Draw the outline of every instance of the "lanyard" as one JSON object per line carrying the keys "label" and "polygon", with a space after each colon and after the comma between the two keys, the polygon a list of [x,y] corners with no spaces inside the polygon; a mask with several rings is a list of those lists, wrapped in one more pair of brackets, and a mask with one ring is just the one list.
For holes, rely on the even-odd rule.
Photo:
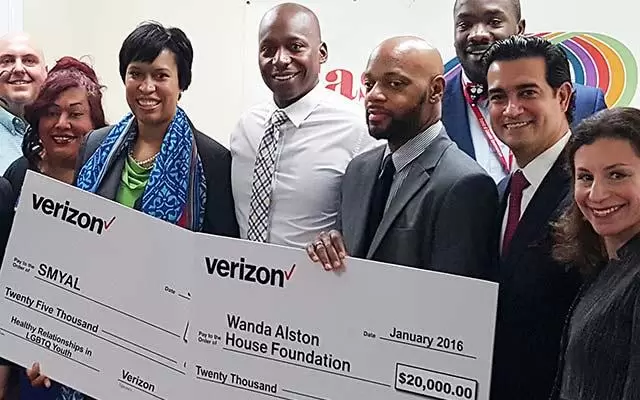
{"label": "lanyard", "polygon": [[483,132],[485,137],[493,152],[498,159],[504,171],[507,175],[511,172],[511,168],[513,164],[513,155],[511,151],[509,151],[508,162],[502,151],[495,135],[490,128],[478,106],[472,101],[469,94],[463,86],[463,91],[466,102],[470,107],[474,114]]}

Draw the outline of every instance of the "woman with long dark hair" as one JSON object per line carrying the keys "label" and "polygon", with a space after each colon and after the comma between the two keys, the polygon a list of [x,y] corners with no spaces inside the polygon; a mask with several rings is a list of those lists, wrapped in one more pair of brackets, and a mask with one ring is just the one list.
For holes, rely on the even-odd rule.
{"label": "woman with long dark hair", "polygon": [[552,398],[567,400],[640,400],[640,110],[632,108],[615,108],[603,111],[585,120],[575,129],[566,149],[568,164],[574,181],[574,203],[556,227],[555,255],[558,260],[581,268],[585,278],[585,282],[568,315],[558,377]]}

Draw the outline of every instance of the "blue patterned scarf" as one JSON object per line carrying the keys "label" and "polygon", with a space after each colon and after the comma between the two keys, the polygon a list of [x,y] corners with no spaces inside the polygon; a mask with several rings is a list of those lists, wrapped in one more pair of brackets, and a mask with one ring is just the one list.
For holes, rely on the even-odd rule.
{"label": "blue patterned scarf", "polygon": [[[176,113],[167,130],[159,153],[142,196],[141,211],[149,215],[194,231],[201,231],[204,219],[204,206],[206,202],[206,182],[201,161],[197,152],[195,140],[188,117],[179,106]],[[77,181],[77,187],[90,192],[96,193],[104,177],[116,158],[126,150],[136,136],[135,119],[130,112],[118,123],[114,125],[101,144],[80,170]]]}

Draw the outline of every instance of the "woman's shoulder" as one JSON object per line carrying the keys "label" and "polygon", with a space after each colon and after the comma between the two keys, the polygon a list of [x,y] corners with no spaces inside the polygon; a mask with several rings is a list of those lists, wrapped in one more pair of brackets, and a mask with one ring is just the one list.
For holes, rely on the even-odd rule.
{"label": "woman's shoulder", "polygon": [[229,150],[220,143],[208,135],[194,128],[194,135],[200,156],[213,154],[218,156],[225,155],[230,155]]}
{"label": "woman's shoulder", "polygon": [[22,156],[13,162],[7,169],[4,174],[4,176],[11,185],[14,191],[14,192],[18,193],[20,190],[24,181],[26,174],[26,172],[29,168],[29,162],[26,157]]}
{"label": "woman's shoulder", "polygon": [[97,149],[109,132],[112,127],[109,125],[104,127],[96,129],[91,131],[86,134],[83,141],[84,153],[86,155],[91,155]]}

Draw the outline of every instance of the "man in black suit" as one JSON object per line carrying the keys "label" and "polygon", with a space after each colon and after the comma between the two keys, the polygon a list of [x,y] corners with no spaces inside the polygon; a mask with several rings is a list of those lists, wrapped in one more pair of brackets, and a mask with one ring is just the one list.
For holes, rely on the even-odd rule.
{"label": "man in black suit", "polygon": [[[454,44],[457,56],[462,67],[460,71],[448,77],[443,102],[443,122],[452,140],[465,152],[475,159],[498,182],[508,174],[513,160],[508,148],[495,137],[489,126],[486,98],[479,91],[483,90],[486,79],[482,66],[481,57],[488,47],[494,42],[511,36],[524,34],[526,24],[521,15],[520,0],[456,0],[454,6]],[[600,89],[576,84],[574,88],[576,97],[574,115],[575,123],[597,111],[606,108],[604,95]]]}
{"label": "man in black suit", "polygon": [[487,72],[489,112],[493,129],[500,140],[508,145],[514,155],[516,163],[515,171],[499,185],[502,211],[498,216],[502,226],[500,238],[501,251],[499,277],[500,288],[492,383],[492,400],[539,400],[548,398],[554,379],[565,317],[578,288],[579,280],[576,273],[556,263],[552,258],[552,222],[559,217],[571,200],[571,179],[564,167],[563,150],[570,137],[571,114],[574,97],[568,60],[561,48],[537,37],[514,36],[493,44],[484,57]]}
{"label": "man in black suit", "polygon": [[360,155],[350,162],[343,179],[339,221],[342,231],[335,230],[323,234],[306,248],[312,260],[322,262],[326,269],[341,267],[347,253],[356,257],[485,279],[492,279],[496,254],[490,232],[498,228],[492,212],[497,212],[497,191],[491,178],[450,140],[441,122],[441,101],[444,89],[443,66],[440,54],[421,39],[413,37],[396,37],[385,41],[372,52],[367,65],[364,81],[366,89],[365,104],[369,133],[377,139],[386,139],[388,144]]}

